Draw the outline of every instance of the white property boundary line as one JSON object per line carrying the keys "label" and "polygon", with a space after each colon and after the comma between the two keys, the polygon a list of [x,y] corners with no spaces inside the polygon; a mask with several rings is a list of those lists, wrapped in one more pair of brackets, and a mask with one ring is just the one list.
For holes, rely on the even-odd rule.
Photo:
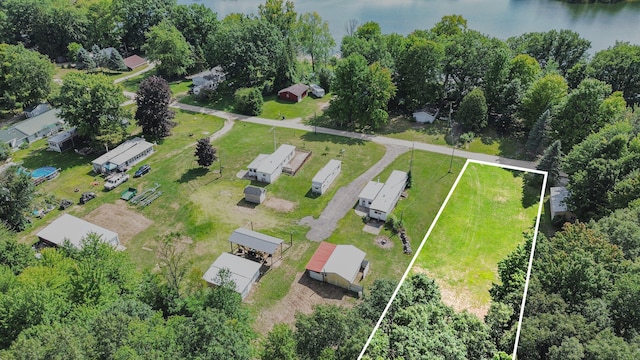
{"label": "white property boundary line", "polygon": [[544,204],[544,198],[548,174],[547,172],[538,170],[482,161],[467,159],[463,167],[434,219],[401,279],[364,346],[357,360],[361,360],[376,332],[380,326],[399,290],[412,268],[425,243],[429,236],[466,170],[469,163],[499,167],[511,170],[534,173],[543,175],[543,183],[540,194],[538,214],[535,225],[534,233],[528,266],[522,302],[519,317],[513,353],[513,360],[517,358],[516,354],[517,350],[527,293],[539,227],[541,214]]}

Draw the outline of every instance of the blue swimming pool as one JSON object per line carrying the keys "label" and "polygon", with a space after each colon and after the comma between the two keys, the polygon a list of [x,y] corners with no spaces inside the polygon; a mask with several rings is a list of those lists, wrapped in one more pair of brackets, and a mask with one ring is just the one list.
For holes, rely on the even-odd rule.
{"label": "blue swimming pool", "polygon": [[57,173],[58,169],[54,167],[40,167],[42,168],[35,169],[31,174],[32,178],[35,179],[43,178],[43,177],[47,178]]}

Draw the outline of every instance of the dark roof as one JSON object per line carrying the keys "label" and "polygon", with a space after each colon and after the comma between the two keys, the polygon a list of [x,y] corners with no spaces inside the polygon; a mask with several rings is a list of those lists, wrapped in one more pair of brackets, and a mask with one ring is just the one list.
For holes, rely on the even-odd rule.
{"label": "dark roof", "polygon": [[289,92],[299,97],[303,95],[309,88],[308,86],[304,84],[298,83],[299,84],[292,85],[277,92],[280,94],[284,92]]}
{"label": "dark roof", "polygon": [[147,60],[137,55],[133,55],[123,59],[124,63],[128,68],[133,69],[141,66],[147,63]]}
{"label": "dark roof", "polygon": [[264,188],[253,186],[247,186],[246,188],[245,186],[244,193],[246,195],[255,195],[259,196],[266,192],[266,189]]}

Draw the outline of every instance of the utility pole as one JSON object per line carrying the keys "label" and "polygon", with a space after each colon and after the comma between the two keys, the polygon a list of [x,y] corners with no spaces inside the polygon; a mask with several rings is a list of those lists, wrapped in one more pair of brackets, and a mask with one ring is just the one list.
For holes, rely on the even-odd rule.
{"label": "utility pole", "polygon": [[449,121],[450,130],[452,146],[452,151],[448,173],[452,173],[452,165],[455,149],[455,145],[453,127],[451,119],[452,117],[452,104],[450,101]]}
{"label": "utility pole", "polygon": [[413,171],[412,170],[412,165],[414,152],[414,148],[415,142],[412,142],[412,146],[411,153],[410,163],[409,172]]}
{"label": "utility pole", "polygon": [[222,171],[223,169],[221,156],[219,151],[218,153],[220,155],[218,156],[219,164],[220,170],[219,168],[220,176],[222,176]]}
{"label": "utility pole", "polygon": [[273,139],[274,143],[274,152],[275,152],[277,148],[276,147],[276,128],[274,127],[272,127],[273,134],[274,140]]}

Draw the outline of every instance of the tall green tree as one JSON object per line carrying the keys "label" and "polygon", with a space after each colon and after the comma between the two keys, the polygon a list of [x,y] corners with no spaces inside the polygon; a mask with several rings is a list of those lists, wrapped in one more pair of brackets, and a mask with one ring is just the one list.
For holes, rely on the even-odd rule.
{"label": "tall green tree", "polygon": [[112,13],[115,19],[123,45],[127,54],[141,50],[146,41],[146,33],[154,26],[158,24],[164,19],[169,18],[171,9],[176,5],[176,0],[112,0]]}
{"label": "tall green tree", "polygon": [[120,44],[121,34],[117,25],[116,16],[112,10],[112,0],[77,0],[76,5],[85,15],[87,20],[84,28],[85,40],[83,43],[86,47],[95,44],[102,48],[113,46]]}
{"label": "tall green tree", "polygon": [[536,165],[536,169],[548,172],[548,179],[550,186],[555,186],[559,180],[560,174],[561,161],[563,156],[561,148],[561,144],[559,140],[555,140],[550,146],[546,148],[542,156]]}
{"label": "tall green tree", "polygon": [[9,229],[16,231],[21,231],[25,229],[28,224],[28,220],[25,213],[31,208],[35,187],[30,176],[23,173],[18,173],[14,167],[11,167],[0,176],[0,221],[4,222]]}
{"label": "tall green tree", "polygon": [[392,84],[390,72],[376,63],[368,66],[365,58],[361,55],[355,54],[339,62],[335,71],[336,77],[332,85],[334,96],[326,113],[335,121],[338,126],[365,131],[374,130],[386,124],[388,120],[386,109],[389,101],[396,91],[396,87]]}
{"label": "tall green tree", "polygon": [[97,74],[69,73],[65,78],[60,93],[54,101],[56,105],[60,110],[60,117],[70,125],[76,127],[78,134],[107,145],[119,143],[127,131],[123,121],[131,119],[131,114],[120,105],[125,99],[120,86],[116,85],[106,75]]}
{"label": "tall green tree", "polygon": [[312,65],[312,71],[316,72],[316,64],[324,64],[328,59],[331,49],[336,45],[329,29],[328,22],[322,20],[320,16],[317,12],[301,14],[295,27],[296,39],[303,54],[310,56]]}
{"label": "tall green tree", "polygon": [[211,144],[209,138],[203,138],[197,141],[196,149],[195,154],[199,166],[209,168],[207,167],[211,166],[216,159],[216,150]]}
{"label": "tall green tree", "polygon": [[476,88],[465,96],[458,109],[456,115],[457,122],[461,122],[466,130],[472,131],[478,133],[487,126],[488,116],[488,109],[484,93],[481,88]]}
{"label": "tall green tree", "polygon": [[266,0],[265,3],[258,6],[258,14],[260,19],[273,25],[280,30],[283,36],[287,37],[293,34],[297,16],[295,8],[294,2],[289,0]]}
{"label": "tall green tree", "polygon": [[[212,37],[219,27],[219,23],[216,13],[209,8],[202,4],[193,3],[188,5],[181,4],[172,8],[171,15],[171,21],[182,34],[193,49],[194,61],[193,68],[197,71],[204,69],[208,67],[204,51],[205,45],[210,37]],[[208,64],[214,66],[218,64]]]}
{"label": "tall green tree", "polygon": [[543,152],[547,145],[548,141],[548,133],[550,129],[551,116],[551,112],[548,110],[543,113],[535,123],[532,128],[528,135],[526,145],[525,143],[525,148],[529,156],[535,157],[539,155]]}
{"label": "tall green tree", "polygon": [[159,61],[157,67],[159,74],[170,77],[180,76],[186,74],[189,67],[193,65],[194,61],[193,54],[191,47],[179,30],[167,20],[163,20],[158,24],[150,28],[145,34],[147,41],[142,48],[146,52],[148,60]]}
{"label": "tall green tree", "polygon": [[561,75],[555,74],[547,74],[533,82],[524,95],[517,114],[522,118],[526,129],[531,129],[536,121],[540,118],[545,111],[554,111],[556,106],[567,96],[568,86],[566,81]]}
{"label": "tall green tree", "polygon": [[589,62],[587,72],[593,77],[611,85],[613,91],[621,91],[624,95],[626,102],[630,105],[640,103],[640,45],[634,45],[623,42],[617,42],[614,46],[596,53],[593,59]]}
{"label": "tall green tree", "polygon": [[387,49],[385,38],[382,34],[379,24],[375,22],[367,22],[358,26],[354,34],[343,37],[341,44],[340,51],[343,58],[346,58],[353,54],[358,54],[364,57],[369,65],[378,62],[385,67],[390,69],[394,68],[393,58]]}
{"label": "tall green tree", "polygon": [[442,96],[441,92],[442,86],[440,82],[444,52],[443,46],[437,42],[418,37],[409,36],[407,48],[402,52],[397,62],[397,80],[398,92],[397,97],[404,100],[405,106],[408,110],[412,111],[423,107],[427,104],[436,102]]}
{"label": "tall green tree", "polygon": [[0,108],[8,110],[13,110],[16,106],[20,106],[24,108],[38,103],[46,99],[50,94],[53,76],[55,68],[49,59],[35,51],[25,49],[23,45],[14,45],[0,44],[0,90]]}
{"label": "tall green tree", "polygon": [[15,275],[19,275],[24,269],[34,264],[35,262],[35,257],[33,252],[30,247],[25,244],[20,243],[15,239],[15,234],[10,231],[4,223],[0,223],[0,266],[7,266]]}
{"label": "tall green tree", "polygon": [[141,82],[136,97],[136,102],[137,106],[135,116],[136,121],[142,128],[142,133],[152,139],[159,139],[170,135],[171,128],[176,125],[173,119],[175,115],[174,111],[169,109],[172,97],[168,82],[160,77],[152,76]]}
{"label": "tall green tree", "polygon": [[296,352],[296,341],[294,332],[287,324],[276,324],[261,345],[261,351],[260,360],[297,360],[298,358]]}

